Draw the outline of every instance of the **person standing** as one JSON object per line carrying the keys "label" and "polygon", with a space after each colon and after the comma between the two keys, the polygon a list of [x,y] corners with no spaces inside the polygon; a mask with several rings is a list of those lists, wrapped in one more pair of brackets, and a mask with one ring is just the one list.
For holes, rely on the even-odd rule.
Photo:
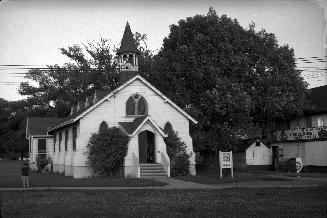
{"label": "person standing", "polygon": [[23,166],[21,170],[22,172],[22,176],[23,188],[28,187],[29,187],[29,167],[27,162],[24,162]]}

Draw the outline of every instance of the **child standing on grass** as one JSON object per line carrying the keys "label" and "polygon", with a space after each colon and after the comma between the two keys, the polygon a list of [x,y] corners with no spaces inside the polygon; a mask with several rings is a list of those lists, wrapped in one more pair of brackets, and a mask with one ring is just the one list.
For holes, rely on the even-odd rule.
{"label": "child standing on grass", "polygon": [[22,172],[22,176],[23,188],[28,187],[29,187],[29,167],[27,162],[24,162],[23,166],[21,170]]}

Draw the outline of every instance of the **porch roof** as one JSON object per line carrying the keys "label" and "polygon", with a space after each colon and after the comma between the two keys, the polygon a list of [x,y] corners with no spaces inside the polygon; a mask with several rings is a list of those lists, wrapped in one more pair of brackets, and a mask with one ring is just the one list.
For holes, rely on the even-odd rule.
{"label": "porch roof", "polygon": [[167,136],[164,132],[154,121],[150,116],[143,116],[135,118],[132,122],[119,122],[119,124],[122,128],[127,134],[127,135],[131,136],[131,137],[135,135],[138,131],[145,123],[149,121],[152,125],[163,137],[167,137]]}

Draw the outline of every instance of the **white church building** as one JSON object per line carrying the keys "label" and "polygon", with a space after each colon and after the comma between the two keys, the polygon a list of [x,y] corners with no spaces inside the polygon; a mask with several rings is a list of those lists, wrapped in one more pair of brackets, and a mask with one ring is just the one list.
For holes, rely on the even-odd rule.
{"label": "white church building", "polygon": [[36,156],[42,155],[51,158],[53,162],[53,171],[77,178],[91,177],[94,173],[87,163],[88,157],[88,150],[87,145],[92,134],[99,131],[100,126],[117,127],[129,136],[128,150],[124,160],[124,176],[132,178],[143,178],[163,174],[170,178],[170,159],[167,153],[166,146],[164,139],[167,135],[163,130],[166,125],[171,125],[178,134],[182,141],[186,143],[186,151],[190,156],[190,174],[195,176],[195,155],[193,149],[192,139],[189,132],[190,121],[196,124],[196,120],[189,115],[152,85],[138,74],[138,58],[139,52],[136,47],[130,27],[127,22],[120,48],[117,53],[120,67],[120,86],[112,91],[97,90],[95,93],[71,108],[70,116],[63,119],[51,118],[29,117],[27,121],[26,136],[29,141],[29,149],[30,164],[32,168],[36,168]]}

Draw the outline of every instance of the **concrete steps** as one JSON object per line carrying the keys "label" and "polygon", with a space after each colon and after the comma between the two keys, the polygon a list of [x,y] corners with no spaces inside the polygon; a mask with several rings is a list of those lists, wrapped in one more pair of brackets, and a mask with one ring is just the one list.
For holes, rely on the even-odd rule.
{"label": "concrete steps", "polygon": [[154,178],[163,177],[167,177],[167,175],[162,165],[161,164],[151,163],[141,163],[140,166],[140,177],[143,178]]}

